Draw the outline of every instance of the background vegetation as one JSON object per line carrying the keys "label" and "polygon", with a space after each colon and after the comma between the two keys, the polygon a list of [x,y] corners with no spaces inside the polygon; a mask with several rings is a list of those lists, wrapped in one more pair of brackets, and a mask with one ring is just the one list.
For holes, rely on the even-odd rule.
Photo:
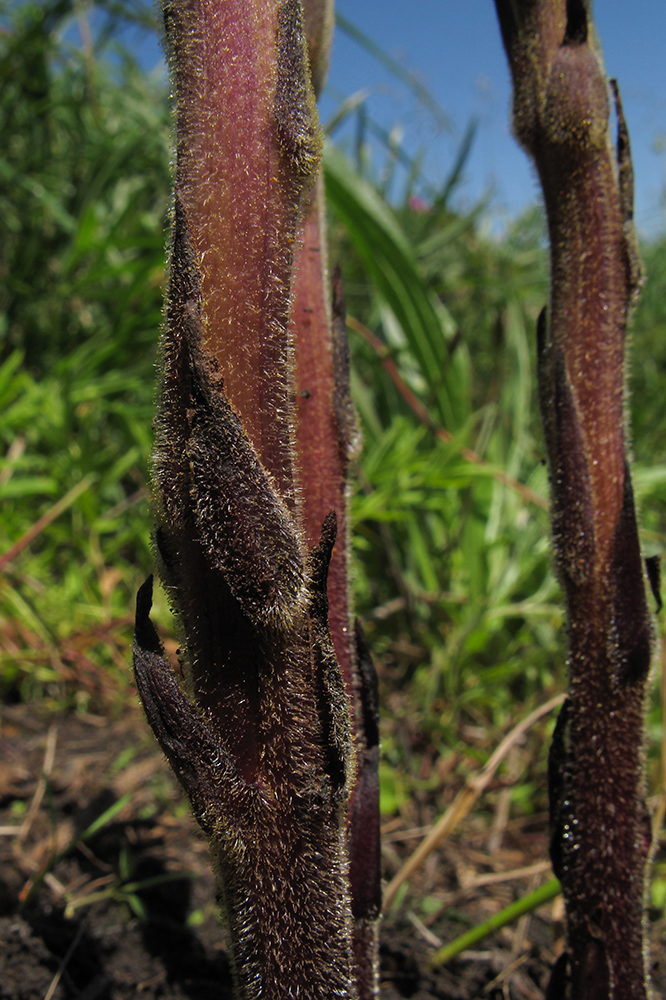
{"label": "background vegetation", "polygon": [[[340,113],[358,116],[354,148],[329,142],[326,165],[331,227],[331,263],[341,263],[348,303],[354,393],[363,437],[353,495],[355,595],[381,675],[383,723],[382,811],[410,817],[420,796],[431,795],[444,805],[446,781],[459,781],[487,760],[507,728],[565,686],[565,660],[559,592],[550,567],[544,452],[535,396],[534,337],[535,318],[547,297],[547,263],[542,215],[538,207],[516,220],[501,238],[490,234],[484,206],[461,212],[455,204],[471,130],[445,184],[434,191],[413,160],[388,137],[378,156],[377,129],[351,101]],[[136,589],[152,569],[147,488],[157,344],[160,322],[170,175],[170,114],[165,84],[144,74],[116,40],[131,19],[149,27],[153,9],[109,0],[96,14],[94,42],[82,48],[67,41],[76,3],[50,2],[0,5],[0,462],[0,694],[6,701],[41,701],[53,709],[118,714],[132,695],[129,651]],[[666,385],[666,238],[643,247],[648,280],[635,317],[631,391],[637,490],[646,555],[662,552],[666,535],[666,416],[661,405]],[[533,730],[505,768],[515,816],[546,809],[545,755],[552,718]],[[660,753],[661,713],[656,682],[649,718],[649,794],[659,794],[663,781]],[[155,615],[167,636],[172,628],[164,597],[158,594]]]}

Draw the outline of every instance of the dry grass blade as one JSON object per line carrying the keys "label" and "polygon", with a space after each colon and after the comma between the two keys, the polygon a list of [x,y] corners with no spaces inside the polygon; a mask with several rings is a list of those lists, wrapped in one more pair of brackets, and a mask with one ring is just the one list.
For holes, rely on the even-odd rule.
{"label": "dry grass blade", "polygon": [[71,944],[54,976],[52,981],[46,994],[44,1000],[49,1000],[53,997],[68,963],[79,944],[84,931],[84,925],[80,924],[75,937]]}
{"label": "dry grass blade", "polygon": [[46,745],[42,772],[26,816],[19,833],[19,843],[25,843],[35,818],[40,808],[47,786],[47,782],[54,766],[58,726],[53,723],[49,728],[46,739]]}
{"label": "dry grass blade", "polygon": [[495,872],[481,876],[466,884],[464,888],[470,890],[484,886],[504,883],[510,881],[527,878],[531,878],[544,873],[550,870],[551,866],[549,861],[541,861],[531,865],[506,871]]}
{"label": "dry grass blade", "polygon": [[522,720],[506,735],[480,772],[467,779],[466,783],[444,814],[433,826],[428,834],[389,884],[384,893],[384,912],[388,912],[400,887],[420,868],[428,857],[467,815],[492,778],[497,768],[513,745],[541,718],[563,703],[565,696],[560,694],[539,707]]}

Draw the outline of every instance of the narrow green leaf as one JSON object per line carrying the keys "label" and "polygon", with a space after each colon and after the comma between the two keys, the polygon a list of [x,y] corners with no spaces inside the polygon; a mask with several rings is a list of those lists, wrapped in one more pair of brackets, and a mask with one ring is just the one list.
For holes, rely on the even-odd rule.
{"label": "narrow green leaf", "polygon": [[515,922],[525,914],[530,913],[559,895],[561,890],[559,881],[554,878],[539,888],[518,900],[440,949],[431,958],[429,964],[432,967],[444,965],[465,950],[472,948],[489,935]]}

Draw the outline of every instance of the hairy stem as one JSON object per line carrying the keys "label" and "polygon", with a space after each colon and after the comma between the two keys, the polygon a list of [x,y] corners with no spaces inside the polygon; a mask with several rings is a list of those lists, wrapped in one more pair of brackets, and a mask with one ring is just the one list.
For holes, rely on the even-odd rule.
{"label": "hairy stem", "polygon": [[572,1000],[621,1000],[647,997],[646,953],[643,938],[643,896],[651,835],[643,795],[642,757],[644,688],[650,662],[651,638],[625,439],[623,362],[628,314],[641,280],[633,226],[631,167],[627,133],[617,92],[618,143],[613,149],[609,129],[610,93],[587,4],[580,0],[495,0],[514,83],[514,131],[536,164],[544,195],[551,245],[551,304],[539,320],[539,391],[550,469],[556,562],[566,596],[569,646],[569,694],[558,723],[550,758],[551,850],[555,871],[562,884],[567,912],[567,956],[554,975],[551,996],[566,988]]}
{"label": "hairy stem", "polygon": [[[138,596],[134,654],[137,683],[148,719],[210,840],[221,905],[229,930],[238,994],[242,1000],[371,996],[374,991],[374,951],[365,976],[359,974],[350,870],[350,794],[358,795],[356,748],[369,749],[352,734],[353,677],[363,674],[348,620],[346,480],[351,420],[343,350],[332,332],[326,293],[318,177],[321,146],[302,9],[297,0],[166,0],[165,23],[177,98],[174,221],[153,471],[156,544],[160,573],[181,626],[183,686],[173,673],[149,617],[152,585],[147,583]],[[308,4],[320,41],[315,81],[324,79],[331,11]],[[303,411],[306,399],[313,399],[314,413]],[[296,288],[296,257],[302,264]]]}

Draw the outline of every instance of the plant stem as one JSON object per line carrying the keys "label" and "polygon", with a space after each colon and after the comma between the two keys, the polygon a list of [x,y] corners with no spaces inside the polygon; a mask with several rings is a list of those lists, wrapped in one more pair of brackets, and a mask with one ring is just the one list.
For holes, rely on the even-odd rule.
{"label": "plant stem", "polygon": [[514,83],[514,131],[536,164],[544,194],[551,246],[551,304],[538,323],[538,364],[540,403],[548,452],[553,503],[553,537],[558,571],[566,595],[569,647],[569,694],[556,727],[549,763],[551,806],[551,858],[562,885],[567,915],[567,970],[571,1000],[638,1000],[647,997],[646,950],[643,927],[643,897],[650,843],[650,825],[644,801],[643,756],[643,708],[652,641],[625,441],[623,361],[628,313],[642,282],[632,215],[633,193],[628,136],[616,87],[615,94],[618,133],[617,150],[610,145],[609,90],[587,3],[580,0],[495,0]]}

